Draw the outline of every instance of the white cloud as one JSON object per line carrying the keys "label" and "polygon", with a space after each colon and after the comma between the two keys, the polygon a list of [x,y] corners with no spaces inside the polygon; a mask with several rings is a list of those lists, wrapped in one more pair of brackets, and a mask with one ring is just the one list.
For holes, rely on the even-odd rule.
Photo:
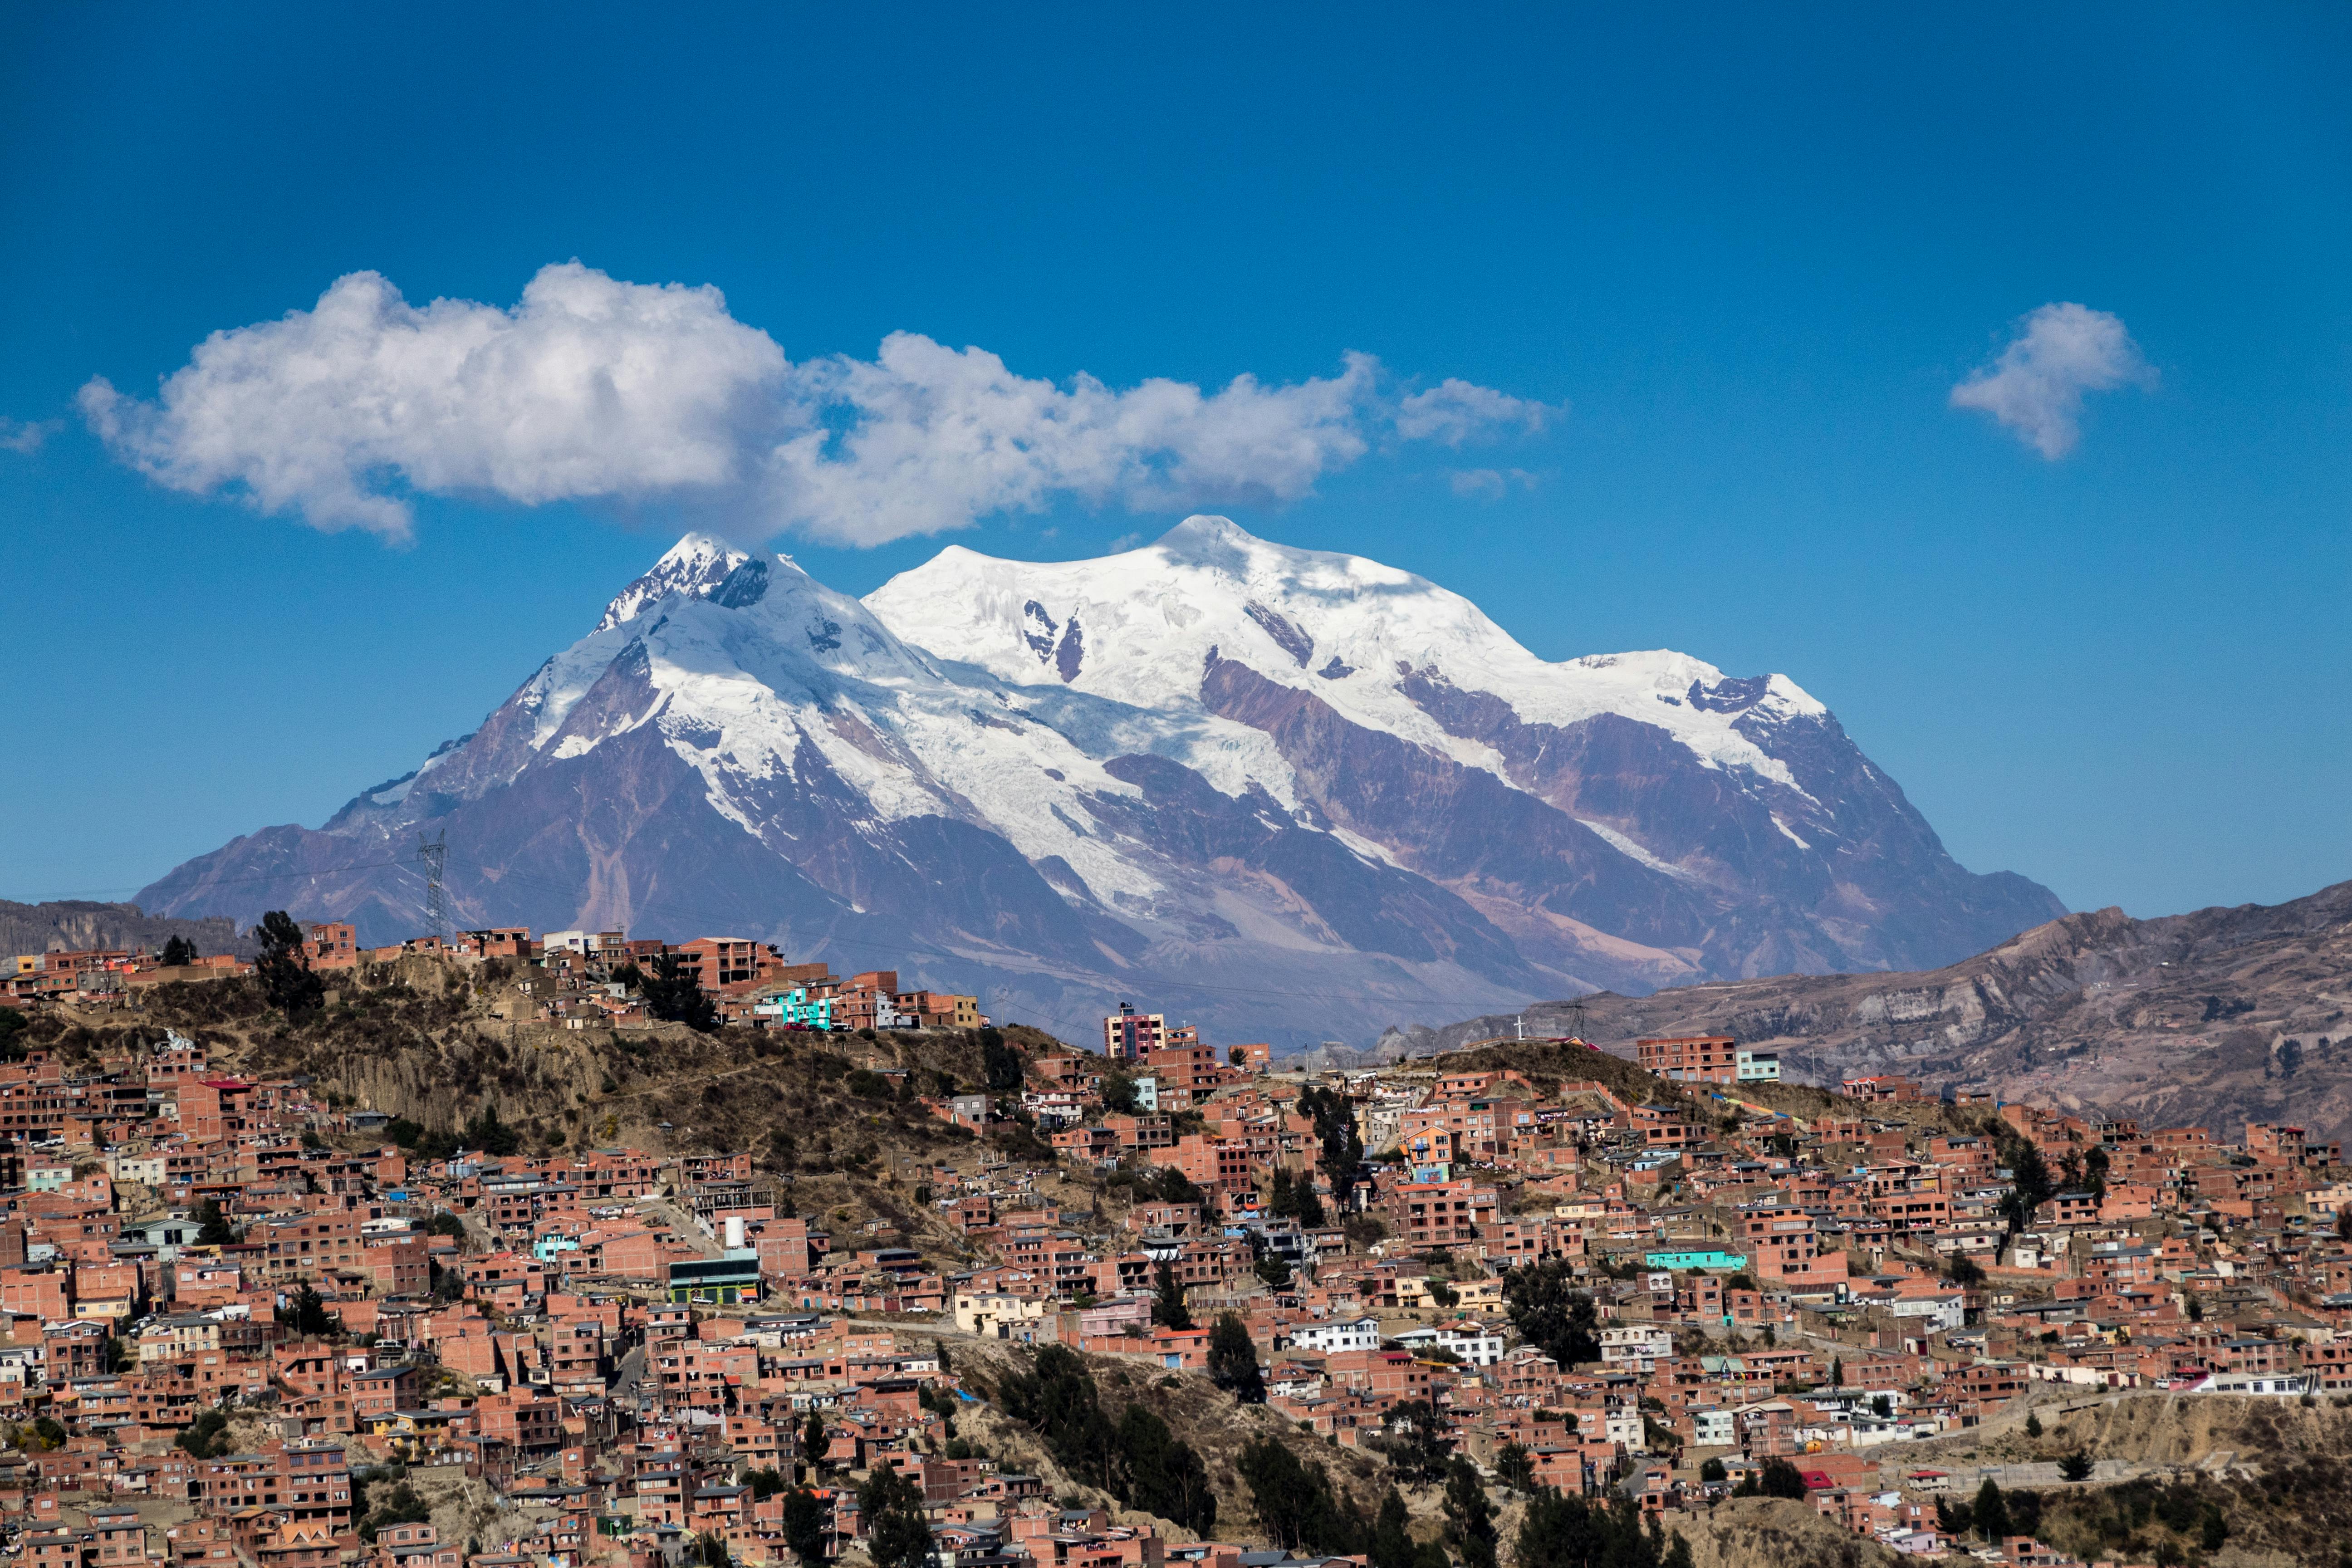
{"label": "white cloud", "polygon": [[1530,491],[1537,486],[1537,476],[1527,470],[1514,468],[1507,470],[1483,468],[1451,470],[1446,477],[1453,492],[1457,496],[1492,500],[1502,499],[1513,484]]}
{"label": "white cloud", "polygon": [[1531,432],[1540,430],[1549,416],[1559,410],[1450,377],[1435,387],[1400,399],[1396,417],[1396,434],[1403,439],[1435,439],[1455,448],[1471,437],[1516,426]]}
{"label": "white cloud", "polygon": [[0,416],[0,448],[26,455],[37,451],[52,435],[61,428],[61,422],[56,420],[27,422]]}
{"label": "white cloud", "polygon": [[2079,416],[2084,394],[2132,384],[2151,388],[2158,379],[2116,315],[2074,303],[2046,303],[2021,320],[2018,333],[1995,361],[1951,389],[1950,405],[1986,412],[2052,461],[2070,452],[2079,440]]}
{"label": "white cloud", "polygon": [[787,368],[781,350],[763,333],[732,320],[718,289],[628,285],[575,263],[542,268],[512,310],[447,299],[412,308],[382,275],[365,271],[341,278],[310,310],[210,336],[151,404],[124,396],[100,377],[81,389],[83,413],[117,455],[167,487],[201,493],[238,483],[264,512],[297,510],[314,526],[330,531],[357,525],[399,539],[410,529],[410,507],[385,487],[394,478],[419,492],[496,494],[526,504],[716,485],[738,477],[744,433],[764,415]]}
{"label": "white cloud", "polygon": [[1541,427],[1544,407],[1453,379],[1424,392],[1397,393],[1371,357],[1348,355],[1337,375],[1272,386],[1244,374],[1218,391],[1157,378],[1120,391],[1083,374],[1066,384],[1014,374],[994,353],[895,332],[870,361],[838,355],[793,364],[767,333],[732,319],[716,289],[626,284],[575,262],[542,269],[512,310],[446,299],[414,308],[374,272],[340,279],[311,310],[212,335],[151,402],[125,396],[99,378],[81,391],[84,416],[117,455],[165,486],[203,494],[235,486],[265,512],[294,511],[322,530],[358,526],[402,539],[412,524],[405,492],[492,495],[520,502],[699,492],[743,506],[755,526],[861,544],[961,527],[992,511],[1040,510],[1064,495],[1143,510],[1181,510],[1225,500],[1292,500],[1387,437],[1458,443],[1486,430]]}

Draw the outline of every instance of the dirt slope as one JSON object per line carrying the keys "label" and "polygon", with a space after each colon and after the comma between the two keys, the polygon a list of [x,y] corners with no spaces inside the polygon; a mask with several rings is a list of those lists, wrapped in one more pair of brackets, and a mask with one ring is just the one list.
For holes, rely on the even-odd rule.
{"label": "dirt slope", "polygon": [[1904,1559],[1870,1538],[1857,1535],[1822,1517],[1808,1504],[1783,1499],[1728,1499],[1713,1509],[1671,1523],[1669,1529],[1690,1542],[1694,1568],[1891,1568]]}

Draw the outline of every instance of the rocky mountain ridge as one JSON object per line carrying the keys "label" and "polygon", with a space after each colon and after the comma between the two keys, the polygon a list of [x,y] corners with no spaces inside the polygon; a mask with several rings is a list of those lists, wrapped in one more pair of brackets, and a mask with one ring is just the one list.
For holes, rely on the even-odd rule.
{"label": "rocky mountain ridge", "polygon": [[173,935],[192,940],[205,954],[233,953],[249,957],[253,951],[250,940],[240,936],[234,921],[226,917],[173,918],[148,915],[136,904],[61,900],[31,904],[0,900],[0,954],[13,955],[63,951],[161,949]]}
{"label": "rocky mountain ridge", "polygon": [[2136,1116],[2144,1125],[2200,1124],[2236,1140],[2248,1121],[2297,1122],[2326,1140],[2352,1139],[2352,880],[2277,906],[2242,905],[2138,921],[2113,908],[2063,917],[1953,965],[1925,973],[1779,977],[1671,988],[1643,996],[1605,994],[1391,1037],[1391,1051],[1423,1051],[1497,1035],[1580,1032],[1596,1045],[1623,1044],[1640,1037],[1722,1033],[1780,1050],[1787,1074],[1826,1086],[1869,1073],[1898,1073],[1929,1084],[1986,1087],[2008,1098]]}

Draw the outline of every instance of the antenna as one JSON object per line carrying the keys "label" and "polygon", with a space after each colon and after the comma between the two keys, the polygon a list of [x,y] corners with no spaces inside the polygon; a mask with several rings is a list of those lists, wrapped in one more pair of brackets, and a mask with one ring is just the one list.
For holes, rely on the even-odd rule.
{"label": "antenna", "polygon": [[446,828],[429,840],[419,835],[418,858],[426,868],[426,921],[430,933],[446,946],[450,937],[444,887],[446,851]]}

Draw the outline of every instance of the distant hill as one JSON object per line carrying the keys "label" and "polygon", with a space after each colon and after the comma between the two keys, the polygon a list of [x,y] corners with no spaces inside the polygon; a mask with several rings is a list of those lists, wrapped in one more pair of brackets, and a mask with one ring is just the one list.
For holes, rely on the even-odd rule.
{"label": "distant hill", "polygon": [[227,917],[150,917],[136,904],[68,900],[26,903],[0,900],[0,956],[66,950],[161,948],[174,934],[192,940],[205,955],[232,952],[249,957],[254,950],[250,942],[241,942],[233,920]]}
{"label": "distant hill", "polygon": [[1528,1035],[1581,1034],[1602,1047],[1646,1036],[1721,1033],[1780,1048],[1786,1072],[1820,1084],[1877,1071],[1993,1089],[2004,1098],[2114,1110],[2152,1124],[2202,1124],[2235,1139],[2247,1121],[2295,1122],[2327,1139],[2352,1139],[2352,881],[2277,906],[2247,905],[2137,921],[2113,908],[2053,921],[1966,961],[1925,973],[1778,977],[1672,988],[1642,997],[1606,994],[1529,1008],[1390,1037],[1389,1050],[1422,1052],[1514,1033],[1523,1018]]}

